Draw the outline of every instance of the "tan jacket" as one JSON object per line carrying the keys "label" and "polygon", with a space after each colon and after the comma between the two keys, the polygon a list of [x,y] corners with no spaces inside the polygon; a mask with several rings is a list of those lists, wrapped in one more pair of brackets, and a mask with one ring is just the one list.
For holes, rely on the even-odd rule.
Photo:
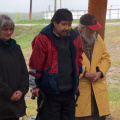
{"label": "tan jacket", "polygon": [[104,77],[99,79],[97,82],[92,82],[89,80],[83,77],[83,74],[80,76],[81,78],[79,85],[80,95],[77,101],[78,107],[76,107],[76,117],[90,116],[91,114],[91,83],[92,85],[95,96],[96,101],[99,111],[99,115],[102,116],[110,114],[109,105],[108,95],[107,86],[106,75],[105,75],[109,68],[111,64],[110,57],[104,42],[100,36],[101,35],[98,35],[96,41],[95,39],[95,43],[92,58],[91,65],[90,62],[84,52],[83,55],[83,63],[84,69],[88,72],[92,73],[96,73],[96,67],[99,67],[99,69],[103,74]]}

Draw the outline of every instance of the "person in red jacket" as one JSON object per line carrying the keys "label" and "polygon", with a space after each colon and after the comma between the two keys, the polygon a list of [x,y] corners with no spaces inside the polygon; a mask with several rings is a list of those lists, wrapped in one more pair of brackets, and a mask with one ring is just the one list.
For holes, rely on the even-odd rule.
{"label": "person in red jacket", "polygon": [[45,99],[42,108],[40,112],[39,120],[74,120],[75,118],[75,94],[78,90],[79,78],[79,76],[82,72],[82,55],[83,51],[82,42],[80,37],[71,27],[73,19],[72,14],[68,9],[58,9],[53,16],[51,20],[51,23],[42,29],[38,35],[36,36],[32,42],[32,49],[33,49],[29,62],[29,82],[30,86],[32,89],[32,96],[37,97],[39,97],[39,91],[43,91],[45,95]]}

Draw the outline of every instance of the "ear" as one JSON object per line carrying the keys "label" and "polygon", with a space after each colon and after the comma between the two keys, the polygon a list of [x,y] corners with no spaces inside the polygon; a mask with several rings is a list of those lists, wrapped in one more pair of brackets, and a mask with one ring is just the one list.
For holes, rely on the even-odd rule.
{"label": "ear", "polygon": [[53,20],[53,24],[55,27],[57,23],[54,21]]}

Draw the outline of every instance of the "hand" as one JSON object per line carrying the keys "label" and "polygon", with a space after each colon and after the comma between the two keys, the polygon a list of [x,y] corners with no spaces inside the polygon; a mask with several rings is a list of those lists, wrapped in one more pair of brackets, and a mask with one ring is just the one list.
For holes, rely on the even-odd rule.
{"label": "hand", "polygon": [[17,99],[16,93],[14,93],[10,99],[12,101],[16,101]]}
{"label": "hand", "polygon": [[94,73],[95,76],[93,80],[91,81],[94,82],[95,82],[99,80],[102,74],[101,72],[98,72]]}
{"label": "hand", "polygon": [[23,94],[20,90],[16,91],[15,92],[16,95],[17,97],[18,102],[21,98]]}
{"label": "hand", "polygon": [[32,96],[35,97],[39,97],[39,93],[40,89],[38,88],[33,88],[32,91]]}
{"label": "hand", "polygon": [[85,78],[86,78],[92,81],[95,77],[95,74],[93,73],[86,72],[85,74]]}
{"label": "hand", "polygon": [[11,98],[10,97],[11,101],[19,101],[21,98],[23,94],[20,90],[16,90],[18,91],[15,91]]}

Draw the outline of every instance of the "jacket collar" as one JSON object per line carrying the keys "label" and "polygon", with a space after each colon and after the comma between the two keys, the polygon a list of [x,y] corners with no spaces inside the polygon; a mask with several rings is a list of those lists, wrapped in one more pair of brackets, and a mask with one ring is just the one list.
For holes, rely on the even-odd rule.
{"label": "jacket collar", "polygon": [[[53,30],[54,27],[52,23],[48,25],[41,30],[40,33],[45,34],[49,36],[54,40],[54,36],[55,38]],[[69,37],[72,41],[77,38],[78,34],[79,33],[76,33],[71,27],[71,31],[69,33]]]}

